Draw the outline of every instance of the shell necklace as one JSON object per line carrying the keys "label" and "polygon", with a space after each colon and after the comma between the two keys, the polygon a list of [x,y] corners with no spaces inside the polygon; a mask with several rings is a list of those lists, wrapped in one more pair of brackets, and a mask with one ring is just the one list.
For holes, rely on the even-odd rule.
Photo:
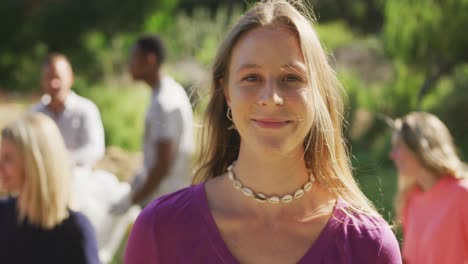
{"label": "shell necklace", "polygon": [[315,178],[311,172],[309,175],[309,180],[300,188],[291,194],[287,194],[281,197],[277,196],[268,196],[262,193],[255,192],[250,188],[243,185],[235,176],[233,170],[234,162],[227,168],[228,173],[228,177],[233,183],[234,188],[242,191],[245,196],[252,197],[258,202],[263,203],[268,202],[274,204],[281,202],[285,203],[289,203],[296,199],[300,198],[307,192],[311,190],[312,186],[315,181]]}

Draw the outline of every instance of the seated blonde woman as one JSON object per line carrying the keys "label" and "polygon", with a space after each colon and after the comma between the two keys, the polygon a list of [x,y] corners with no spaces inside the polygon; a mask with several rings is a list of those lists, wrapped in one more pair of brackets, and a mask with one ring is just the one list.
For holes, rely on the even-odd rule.
{"label": "seated blonde woman", "polygon": [[403,228],[403,258],[405,263],[423,263],[427,264],[450,263],[468,263],[468,206],[466,202],[468,198],[468,185],[466,165],[458,157],[452,138],[448,129],[436,116],[423,112],[413,112],[394,121],[393,146],[390,156],[393,160],[399,173],[398,181],[399,187],[395,206]]}
{"label": "seated blonde woman", "polygon": [[2,135],[0,155],[0,179],[1,187],[11,196],[0,200],[0,263],[9,263],[100,263],[93,229],[88,219],[83,214],[70,210],[71,198],[71,175],[70,164],[64,142],[56,125],[51,119],[42,114],[29,114],[24,117],[15,121],[2,130]]}

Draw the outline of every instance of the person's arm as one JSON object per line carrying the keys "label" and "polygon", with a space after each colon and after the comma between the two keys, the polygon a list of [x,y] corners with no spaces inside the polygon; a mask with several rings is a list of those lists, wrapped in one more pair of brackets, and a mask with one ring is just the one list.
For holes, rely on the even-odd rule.
{"label": "person's arm", "polygon": [[132,204],[138,204],[148,198],[148,196],[154,193],[164,179],[167,176],[176,156],[178,137],[181,133],[182,114],[180,109],[168,109],[167,105],[161,103],[157,116],[154,116],[155,123],[154,121],[149,128],[149,137],[155,139],[155,142],[153,147],[156,154],[157,159],[154,163],[153,167],[148,168],[147,175],[143,186],[135,191],[132,195],[131,200]]}
{"label": "person's arm", "polygon": [[82,145],[71,152],[73,161],[78,165],[92,166],[104,156],[105,149],[104,130],[100,114],[98,109],[96,105],[90,103],[89,108],[83,120],[83,133],[84,140]]}
{"label": "person's arm", "polygon": [[174,153],[172,140],[167,139],[156,142],[155,146],[155,152],[158,158],[156,163],[148,172],[146,180],[142,188],[141,188],[133,195],[132,200],[132,204],[137,204],[141,202],[146,199],[149,195],[153,194],[155,189],[159,186],[162,181],[168,174],[174,160]]}
{"label": "person's arm", "polygon": [[132,185],[132,190],[111,207],[110,212],[114,214],[123,214],[134,204],[139,204],[155,192],[165,177],[167,177],[170,169],[174,161],[177,148],[177,138],[180,133],[178,130],[181,117],[180,111],[176,110],[169,111],[162,107],[150,119],[157,122],[150,122],[145,128],[147,135],[144,136],[154,139],[154,151],[157,158],[152,167],[146,168],[147,175],[143,178],[144,182],[140,184]]}

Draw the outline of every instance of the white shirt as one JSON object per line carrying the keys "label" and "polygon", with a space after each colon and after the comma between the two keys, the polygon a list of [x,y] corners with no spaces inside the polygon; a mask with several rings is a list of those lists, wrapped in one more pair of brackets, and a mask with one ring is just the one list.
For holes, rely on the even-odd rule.
{"label": "white shirt", "polygon": [[171,167],[168,173],[152,196],[145,200],[142,204],[146,204],[155,198],[161,195],[173,192],[188,185],[190,176],[191,159],[194,149],[193,126],[193,111],[187,94],[182,86],[168,75],[161,80],[159,88],[154,90],[145,118],[145,129],[143,143],[143,149],[144,159],[143,166],[132,185],[132,193],[141,188],[145,181],[149,172],[156,164],[158,159],[155,147],[158,141],[165,141],[169,140],[172,144],[174,151],[174,159]]}
{"label": "white shirt", "polygon": [[96,105],[90,100],[80,96],[72,91],[67,97],[65,103],[65,108],[58,113],[51,111],[44,102],[39,102],[31,108],[30,112],[40,112],[48,116],[54,120],[58,127],[64,139],[67,148],[71,155],[72,160],[78,165],[91,167],[104,156],[105,147],[104,130],[100,114]]}

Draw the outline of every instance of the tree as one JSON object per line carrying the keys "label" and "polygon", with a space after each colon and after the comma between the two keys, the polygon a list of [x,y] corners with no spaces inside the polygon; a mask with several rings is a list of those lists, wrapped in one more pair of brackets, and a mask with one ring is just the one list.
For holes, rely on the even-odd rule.
{"label": "tree", "polygon": [[343,20],[352,28],[363,33],[375,33],[380,32],[383,24],[384,12],[384,7],[383,0],[308,0],[307,2],[312,6],[319,20],[320,21]]}
{"label": "tree", "polygon": [[3,20],[0,24],[0,33],[2,37],[0,44],[0,82],[0,86],[16,85],[15,83],[21,76],[15,76],[19,68],[25,67],[32,59],[36,60],[49,51],[60,51],[70,53],[79,53],[83,46],[83,37],[90,32],[99,32],[108,38],[116,34],[128,32],[140,32],[144,30],[148,19],[154,18],[155,15],[159,16],[160,28],[171,19],[171,15],[178,2],[174,0],[135,0],[129,1],[107,0],[79,0],[1,0],[0,5],[0,16]]}
{"label": "tree", "polygon": [[442,76],[450,74],[457,65],[468,62],[468,35],[464,31],[468,26],[468,0],[446,0],[442,1],[430,0],[419,0],[415,1],[399,0],[387,1],[385,11],[384,43],[388,52],[397,59],[408,63],[415,67],[425,71],[425,80],[419,90],[418,100],[420,103],[424,96],[436,83]]}

